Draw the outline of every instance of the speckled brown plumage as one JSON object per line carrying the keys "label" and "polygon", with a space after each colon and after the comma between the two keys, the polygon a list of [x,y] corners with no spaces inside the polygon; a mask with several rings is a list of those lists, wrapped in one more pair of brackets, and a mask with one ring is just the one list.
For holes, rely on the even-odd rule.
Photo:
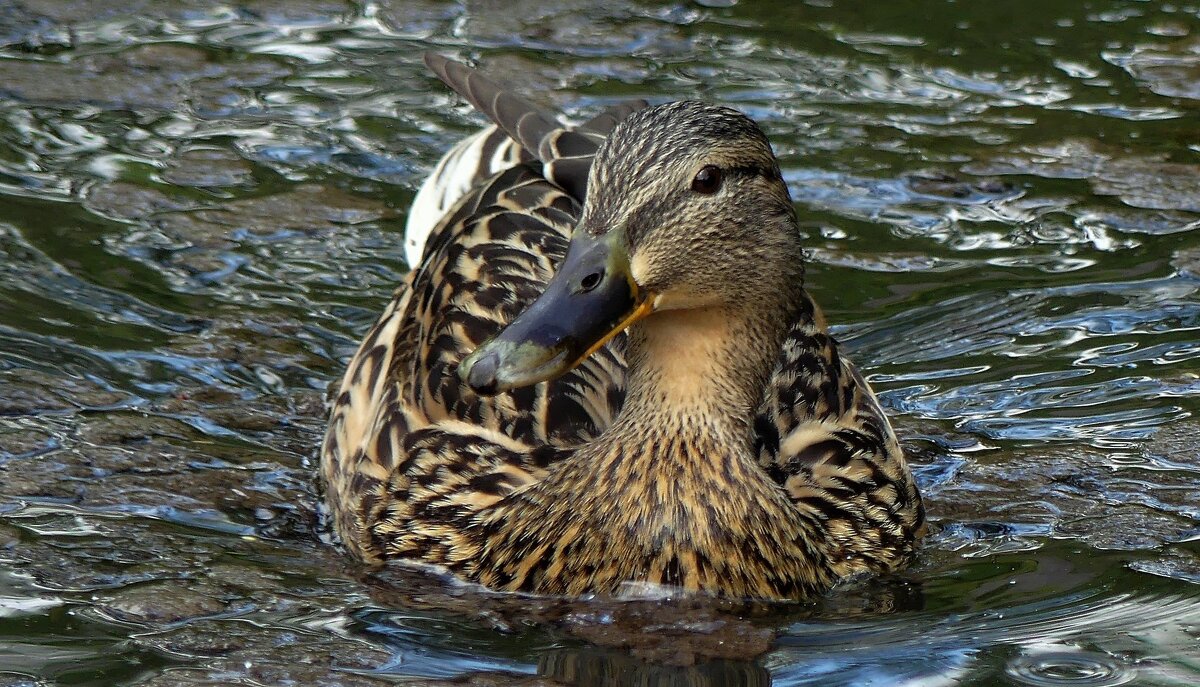
{"label": "speckled brown plumage", "polygon": [[[796,598],[818,592],[853,574],[893,571],[908,562],[925,527],[921,501],[893,431],[869,387],[851,363],[841,357],[818,309],[801,286],[801,253],[791,205],[765,138],[747,118],[725,109],[690,102],[645,109],[643,102],[617,106],[573,131],[463,66],[432,55],[428,61],[437,75],[490,117],[532,156],[475,185],[431,233],[423,257],[353,356],[335,398],[320,465],[334,528],[348,549],[367,561],[408,559],[436,564],[492,588],[555,594],[612,593],[628,582],[660,583],[733,596]],[[476,396],[455,373],[463,358],[520,314],[544,289],[577,228],[601,233],[619,225],[628,237],[634,269],[662,307],[557,379],[489,397]],[[708,201],[670,181],[701,159],[719,164],[743,195]]]}

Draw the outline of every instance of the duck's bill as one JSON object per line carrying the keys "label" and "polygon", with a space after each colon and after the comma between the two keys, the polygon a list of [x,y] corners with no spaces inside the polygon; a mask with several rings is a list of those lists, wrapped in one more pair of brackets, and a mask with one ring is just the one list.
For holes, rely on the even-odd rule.
{"label": "duck's bill", "polygon": [[577,236],[563,264],[548,284],[545,292],[503,330],[465,359],[459,368],[459,376],[478,394],[490,395],[552,379],[566,373],[634,322],[650,313],[652,300],[640,292],[630,276],[628,260],[615,237]]}

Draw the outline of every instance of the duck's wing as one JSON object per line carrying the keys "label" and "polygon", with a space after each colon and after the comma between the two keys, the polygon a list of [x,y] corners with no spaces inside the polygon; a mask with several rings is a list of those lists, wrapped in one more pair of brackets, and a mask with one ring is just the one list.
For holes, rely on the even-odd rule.
{"label": "duck's wing", "polygon": [[[538,476],[559,453],[592,437],[608,426],[624,399],[624,338],[618,337],[562,378],[493,397],[478,397],[459,381],[456,368],[463,358],[523,311],[542,291],[564,253],[580,212],[587,167],[606,130],[631,110],[609,109],[578,137],[551,118],[458,64],[431,56],[430,65],[444,80],[475,103],[523,147],[537,143],[537,159],[512,165],[487,179],[460,198],[431,232],[421,260],[353,356],[335,397],[322,455],[322,471],[336,528],[349,547],[366,559],[435,545],[434,521],[454,530],[472,510],[495,501],[497,496]],[[555,140],[579,144],[559,147]]]}
{"label": "duck's wing", "polygon": [[406,258],[411,267],[419,264],[429,234],[461,198],[492,176],[521,162],[537,160],[543,163],[546,177],[561,188],[570,190],[575,200],[582,202],[592,155],[615,126],[631,113],[647,106],[646,100],[632,100],[614,105],[587,121],[575,127],[565,127],[551,114],[541,110],[470,68],[430,52],[425,58],[427,64],[441,80],[496,123],[459,142],[441,160],[419,189],[406,220],[405,244]]}
{"label": "duck's wing", "polygon": [[789,495],[797,507],[823,522],[827,533],[843,552],[840,560],[834,560],[842,576],[863,572],[886,572],[902,566],[913,555],[916,540],[925,533],[924,510],[917,488],[893,430],[873,391],[856,367],[838,352],[838,344],[828,332],[818,307],[809,300],[805,311],[790,330],[756,420],[760,464]]}

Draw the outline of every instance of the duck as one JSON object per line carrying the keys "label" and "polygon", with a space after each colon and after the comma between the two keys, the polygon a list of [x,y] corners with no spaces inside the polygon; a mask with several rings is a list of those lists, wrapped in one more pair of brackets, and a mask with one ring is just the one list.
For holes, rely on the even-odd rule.
{"label": "duck", "polygon": [[910,563],[927,528],[921,496],[895,432],[871,387],[831,335],[824,316],[805,288],[805,241],[778,161],[762,128],[736,109],[697,101],[620,103],[572,126],[464,64],[430,52],[424,61],[435,76],[492,122],[448,152],[417,194],[407,229],[412,269],[361,343],[331,395],[330,417],[320,456],[320,477],[330,528],[350,555],[371,566],[397,561],[433,567],[491,590],[556,596],[623,595],[633,589],[662,588],[730,598],[798,600],[813,597],[857,577],[894,573]]}

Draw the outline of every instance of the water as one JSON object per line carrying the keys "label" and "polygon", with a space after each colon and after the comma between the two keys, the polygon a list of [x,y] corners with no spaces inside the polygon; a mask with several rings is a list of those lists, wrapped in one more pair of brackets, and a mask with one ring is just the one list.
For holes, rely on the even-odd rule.
{"label": "water", "polygon": [[[784,2],[716,0],[695,3],[280,0],[215,4],[193,0],[12,0],[0,6],[0,685],[378,685],[409,678],[472,684],[821,685],[1191,685],[1200,683],[1200,287],[1200,6],[1193,2]],[[807,282],[891,411],[915,464],[936,528],[914,569],[893,579],[866,581],[809,604],[767,607],[677,599],[616,604],[493,597],[416,570],[364,571],[321,542],[315,524],[314,452],[323,428],[323,392],[403,274],[401,225],[415,188],[439,154],[480,120],[425,72],[419,57],[428,48],[481,60],[488,72],[574,117],[620,99],[700,97],[737,106],[764,123],[779,152],[813,252]]]}

